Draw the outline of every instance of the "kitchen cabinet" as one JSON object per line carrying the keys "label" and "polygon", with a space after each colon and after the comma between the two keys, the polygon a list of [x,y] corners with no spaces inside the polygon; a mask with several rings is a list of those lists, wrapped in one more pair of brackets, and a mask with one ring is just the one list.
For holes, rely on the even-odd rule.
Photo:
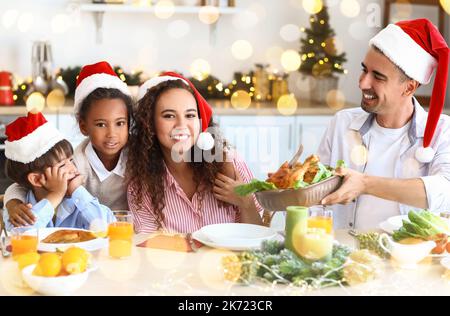
{"label": "kitchen cabinet", "polygon": [[269,171],[275,171],[283,162],[291,159],[300,143],[304,144],[304,152],[301,158],[301,161],[311,154],[316,153],[323,135],[332,117],[331,115],[322,116],[251,116],[222,115],[217,117],[216,121],[218,121],[221,131],[230,144],[233,145],[252,171],[255,178],[261,179],[265,179]]}

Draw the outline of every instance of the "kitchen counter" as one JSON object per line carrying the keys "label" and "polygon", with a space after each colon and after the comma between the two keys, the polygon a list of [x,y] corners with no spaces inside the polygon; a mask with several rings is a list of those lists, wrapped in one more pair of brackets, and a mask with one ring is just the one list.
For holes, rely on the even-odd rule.
{"label": "kitchen counter", "polygon": [[[270,102],[253,102],[247,109],[237,109],[232,106],[230,100],[208,100],[214,110],[214,114],[219,116],[224,115],[273,116],[285,116],[280,113],[275,104]],[[298,100],[298,107],[292,115],[294,116],[298,115],[325,116],[331,116],[341,109],[359,107],[359,104],[345,103],[342,107],[336,108],[329,107],[325,104],[318,103],[307,100]],[[17,116],[26,114],[26,110],[25,106],[8,106],[0,105],[0,116],[8,116],[10,115]],[[45,107],[43,111],[44,114],[73,114],[73,103],[69,100],[64,106],[57,109],[53,109]],[[446,108],[443,112],[445,114],[450,115],[450,109]]]}
{"label": "kitchen counter", "polygon": [[[120,260],[110,259],[107,255],[107,248],[93,254],[99,268],[91,273],[85,285],[73,295],[185,295],[197,296],[218,295],[230,296],[239,295],[251,296],[256,295],[266,296],[278,295],[450,295],[450,281],[441,277],[445,270],[439,263],[438,257],[421,263],[416,270],[403,270],[395,268],[389,261],[385,261],[385,265],[382,272],[376,280],[353,287],[330,287],[325,289],[302,292],[298,289],[281,285],[274,286],[257,283],[250,286],[243,286],[224,281],[220,263],[223,256],[230,255],[230,251],[214,249],[204,246],[198,252],[188,253],[145,248],[134,248],[132,257]],[[16,287],[20,278],[16,263],[11,258],[5,259],[0,257],[0,296],[11,295],[35,295],[30,289]],[[354,239],[344,230],[337,230],[335,239],[354,248]],[[144,240],[146,235],[137,235],[135,239],[136,244]]]}
{"label": "kitchen counter", "polygon": [[[270,102],[253,102],[247,109],[237,109],[232,106],[230,100],[217,100],[208,100],[214,110],[214,115],[252,115],[250,116],[260,115],[265,116],[282,115],[278,110],[275,104]],[[334,115],[338,109],[333,109],[323,104],[312,102],[309,100],[298,100],[298,105],[296,111],[291,115]],[[17,116],[26,114],[26,110],[25,106],[0,106],[0,116],[13,115]],[[57,109],[52,109],[45,107],[43,111],[44,114],[73,114],[73,103],[69,100],[64,106]],[[350,108],[358,105],[345,103],[343,108]]]}

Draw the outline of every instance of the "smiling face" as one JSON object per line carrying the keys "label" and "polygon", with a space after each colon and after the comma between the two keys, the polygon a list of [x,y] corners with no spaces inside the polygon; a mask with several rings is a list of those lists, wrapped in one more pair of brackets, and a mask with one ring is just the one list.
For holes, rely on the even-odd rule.
{"label": "smiling face", "polygon": [[163,92],[159,97],[156,103],[155,114],[155,127],[156,135],[163,151],[168,152],[175,150],[179,153],[184,153],[190,149],[195,143],[198,137],[200,128],[200,121],[198,113],[196,100],[190,92],[181,88],[172,88]]}
{"label": "smiling face", "polygon": [[128,113],[126,105],[122,99],[114,98],[116,99],[101,99],[93,102],[88,111],[85,118],[80,120],[80,129],[84,136],[88,136],[100,159],[105,158],[110,159],[119,155],[122,149],[126,144],[128,140]]}
{"label": "smiling face", "polygon": [[371,47],[362,63],[362,73],[359,80],[359,86],[362,92],[362,98],[361,105],[362,109],[369,113],[386,114],[397,108],[399,104],[403,102],[405,97],[411,96],[414,91],[410,91],[415,85],[415,81],[406,78],[397,67],[382,53]]}

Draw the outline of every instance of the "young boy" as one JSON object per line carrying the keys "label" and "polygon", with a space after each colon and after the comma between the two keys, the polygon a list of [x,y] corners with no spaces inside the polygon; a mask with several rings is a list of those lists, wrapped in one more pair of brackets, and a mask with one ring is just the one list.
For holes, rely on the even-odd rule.
{"label": "young boy", "polygon": [[[107,223],[115,221],[115,217],[109,208],[101,204],[82,186],[83,178],[79,173],[73,162],[73,149],[71,145],[44,117],[41,113],[34,114],[30,112],[27,117],[20,117],[6,127],[7,142],[5,142],[6,172],[9,178],[23,186],[29,190],[26,196],[26,203],[32,204],[32,211],[37,219],[33,227],[67,227],[88,229],[102,227]],[[14,227],[9,220],[8,212],[4,212],[4,221],[8,231]]]}

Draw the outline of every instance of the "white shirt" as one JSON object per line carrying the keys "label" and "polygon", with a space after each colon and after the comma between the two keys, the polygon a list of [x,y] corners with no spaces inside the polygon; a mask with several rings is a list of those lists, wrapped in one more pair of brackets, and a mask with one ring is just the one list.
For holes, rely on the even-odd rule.
{"label": "white shirt", "polygon": [[[385,128],[379,125],[376,119],[375,119],[369,132],[369,141],[367,147],[367,162],[364,171],[366,174],[383,177],[395,178],[395,163],[400,155],[400,149],[404,142],[409,142],[408,137],[408,130],[410,126],[410,122],[401,128],[395,129]],[[374,223],[379,223],[392,216],[400,215],[399,203],[383,199],[370,195],[363,195],[359,198],[358,205],[358,211],[356,219],[356,226],[360,229],[368,229],[373,228]]]}
{"label": "white shirt", "polygon": [[89,142],[86,147],[85,152],[87,158],[91,166],[101,182],[107,179],[113,173],[123,178],[125,174],[126,163],[124,159],[124,150],[122,150],[117,164],[112,171],[107,170],[104,165],[101,161],[93,148],[92,144],[93,143]]}
{"label": "white shirt", "polygon": [[[416,149],[423,144],[423,139],[428,113],[413,98],[415,111],[408,127],[407,136],[408,141],[397,142],[398,154],[394,162],[394,178],[420,178],[424,183],[429,210],[437,212],[450,209],[450,117],[446,115],[441,115],[431,144],[436,153],[431,163],[421,163],[415,159]],[[339,159],[343,159],[349,168],[361,172],[365,172],[366,164],[364,159],[359,159],[357,154],[363,146],[367,147],[370,141],[371,148],[385,136],[370,139],[370,131],[376,115],[364,112],[361,108],[343,110],[337,113],[329,125],[318,149],[318,154],[322,162],[334,167]],[[345,205],[333,205],[335,228],[359,228],[355,222],[359,217],[361,196],[355,202]],[[380,221],[387,219],[383,216],[373,215],[380,210],[381,206],[378,200],[371,205],[372,212],[365,217],[365,221],[373,228],[377,227]],[[400,213],[404,215],[414,208],[410,206],[397,203]],[[380,163],[380,169],[387,167]]]}

